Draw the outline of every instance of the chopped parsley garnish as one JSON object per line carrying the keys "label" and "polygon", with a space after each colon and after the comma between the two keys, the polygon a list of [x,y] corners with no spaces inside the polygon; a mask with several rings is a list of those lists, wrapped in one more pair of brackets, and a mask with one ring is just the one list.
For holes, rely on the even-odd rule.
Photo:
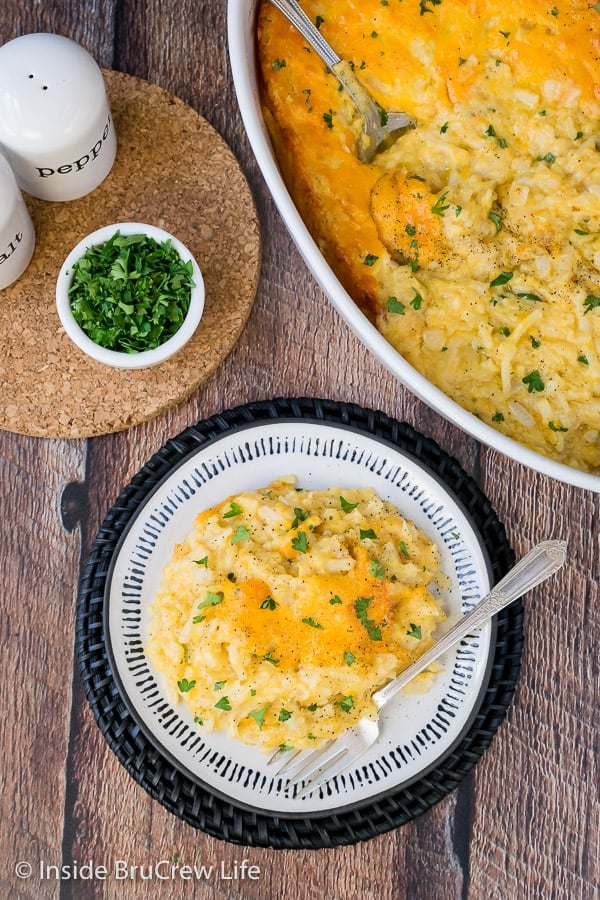
{"label": "chopped parsley garnish", "polygon": [[247,717],[251,718],[255,721],[258,726],[259,730],[263,729],[264,719],[266,712],[269,708],[269,703],[267,705],[259,709],[254,710],[249,712]]}
{"label": "chopped parsley garnish", "polygon": [[444,134],[445,133],[447,132],[449,125],[449,123],[447,122],[443,124],[440,129],[440,133]]}
{"label": "chopped parsley garnish", "polygon": [[290,751],[294,749],[293,746],[285,743],[283,743],[279,745],[278,750],[282,752],[286,752]]}
{"label": "chopped parsley garnish", "polygon": [[407,546],[405,542],[401,540],[398,545],[399,549],[403,556],[407,557],[407,559],[410,555]]}
{"label": "chopped parsley garnish", "polygon": [[378,641],[382,640],[381,632],[381,628],[368,618],[367,611],[374,598],[358,597],[353,605],[358,619],[366,629],[371,639]]}
{"label": "chopped parsley garnish", "polygon": [[360,540],[367,539],[376,540],[378,536],[377,536],[376,532],[372,529],[360,529]]}
{"label": "chopped parsley garnish", "polygon": [[202,559],[194,560],[195,563],[200,566],[208,567],[208,556],[204,556]]}
{"label": "chopped parsley garnish", "polygon": [[504,271],[489,283],[491,287],[501,286],[507,284],[513,277],[513,272],[508,271]]}
{"label": "chopped parsley garnish", "polygon": [[186,693],[193,689],[196,684],[196,680],[188,680],[187,678],[183,678],[177,682],[178,689],[182,693]]}
{"label": "chopped parsley garnish", "polygon": [[438,197],[433,207],[431,207],[431,212],[437,215],[444,216],[445,211],[449,209],[450,205],[445,203],[447,196],[447,192],[445,192],[439,197]]}
{"label": "chopped parsley garnish", "polygon": [[502,221],[500,215],[494,212],[490,212],[487,217],[495,224],[497,234],[502,228]]}
{"label": "chopped parsley garnish", "polygon": [[329,604],[331,605],[335,605],[342,604],[342,600],[341,599],[338,595],[334,595],[331,599],[330,597]]}
{"label": "chopped parsley garnish", "polygon": [[489,125],[485,132],[484,132],[486,136],[495,138],[499,147],[506,148],[508,145],[507,141],[502,137],[498,137],[493,126]]}
{"label": "chopped parsley garnish", "polygon": [[232,537],[231,541],[231,545],[234,545],[242,541],[250,538],[250,534],[248,530],[245,526],[239,526]]}
{"label": "chopped parsley garnish", "polygon": [[549,421],[548,426],[552,431],[557,432],[567,432],[569,429],[566,427],[562,427],[558,425],[556,425],[553,421]]}
{"label": "chopped parsley garnish", "polygon": [[344,662],[349,666],[350,666],[354,663],[356,658],[354,654],[349,651],[345,651],[343,655]]}
{"label": "chopped parsley garnish", "polygon": [[270,663],[275,666],[279,665],[280,660],[273,657],[273,654],[271,650],[267,654],[263,655],[262,660]]}
{"label": "chopped parsley garnish", "polygon": [[313,628],[320,630],[324,630],[324,628],[321,624],[317,622],[311,617],[306,617],[301,620],[304,624],[306,624]]}
{"label": "chopped parsley garnish", "polygon": [[544,383],[538,370],[533,370],[533,371],[524,377],[523,376],[522,382],[528,385],[528,392],[531,393],[544,391]]}
{"label": "chopped parsley garnish", "polygon": [[422,631],[421,626],[417,625],[413,623],[410,623],[410,627],[406,634],[418,640],[422,640]]}
{"label": "chopped parsley garnish", "polygon": [[226,683],[226,680],[221,680],[223,681],[216,681],[212,689],[216,691],[221,690]]}
{"label": "chopped parsley garnish", "polygon": [[316,28],[319,29],[324,22],[325,20],[321,15],[317,15],[315,21]]}
{"label": "chopped parsley garnish", "polygon": [[260,609],[267,609],[272,611],[276,609],[278,605],[276,601],[269,595],[260,603]]}
{"label": "chopped parsley garnish", "polygon": [[371,563],[370,568],[370,572],[373,577],[379,580],[385,580],[385,569],[377,559]]}
{"label": "chopped parsley garnish", "polygon": [[584,307],[586,307],[584,315],[591,311],[593,309],[600,307],[600,296],[588,295],[584,301]]}
{"label": "chopped parsley garnish", "polygon": [[282,58],[274,58],[272,64],[272,68],[276,71],[286,67],[286,60]]}
{"label": "chopped parsley garnish", "polygon": [[342,699],[336,700],[334,705],[338,706],[345,712],[349,713],[354,706],[354,701],[352,696],[348,695]]}
{"label": "chopped parsley garnish", "polygon": [[299,531],[296,537],[292,538],[291,545],[293,549],[299,552],[306,553],[308,548],[307,543],[307,537],[305,532]]}
{"label": "chopped parsley garnish", "polygon": [[333,129],[333,111],[330,109],[328,112],[323,114],[323,119],[326,125],[329,129]]}
{"label": "chopped parsley garnish", "polygon": [[[433,12],[433,7],[441,5],[442,0],[420,0],[419,6],[420,10],[420,14],[422,17],[425,13],[429,13]],[[427,7],[429,3],[432,8]]]}
{"label": "chopped parsley garnish", "polygon": [[423,298],[421,294],[417,290],[413,288],[414,292],[414,296],[410,302],[410,304],[415,310],[419,310],[421,307],[423,302]]}
{"label": "chopped parsley garnish", "polygon": [[215,592],[207,591],[205,600],[198,604],[197,608],[202,609],[207,607],[219,605],[223,601],[224,597],[223,592]]}
{"label": "chopped parsley garnish", "polygon": [[377,262],[379,258],[377,255],[371,254],[367,254],[363,261],[364,265],[371,267]]}
{"label": "chopped parsley garnish", "polygon": [[533,348],[536,349],[540,347],[541,345],[541,341],[533,336],[534,335],[530,335],[530,341]]}
{"label": "chopped parsley garnish", "polygon": [[284,708],[282,708],[279,713],[278,717],[278,721],[280,722],[284,722],[290,719],[292,715],[292,713]]}
{"label": "chopped parsley garnish", "polygon": [[340,496],[339,499],[341,507],[344,512],[348,512],[357,507],[359,503],[351,503],[342,496]]}
{"label": "chopped parsley garnish", "polygon": [[135,353],[159,347],[179,330],[188,312],[193,282],[191,261],[184,262],[168,240],[161,243],[144,234],[122,235],[117,231],[107,242],[89,248],[73,267],[69,297],[71,310],[77,323],[94,343],[116,352]]}
{"label": "chopped parsley garnish", "polygon": [[492,421],[495,422],[503,422],[505,419],[504,414],[498,411],[492,417]]}
{"label": "chopped parsley garnish", "polygon": [[226,696],[220,698],[218,702],[215,704],[215,708],[225,711],[231,711],[232,707],[228,697]]}
{"label": "chopped parsley garnish", "polygon": [[303,510],[297,507],[294,510],[295,517],[291,525],[291,529],[295,529],[298,527],[299,523],[305,521],[310,515],[310,510]]}
{"label": "chopped parsley garnish", "polygon": [[528,292],[523,292],[513,291],[514,295],[522,299],[526,299],[535,302],[542,302],[541,296]]}
{"label": "chopped parsley garnish", "polygon": [[587,357],[584,353],[580,353],[577,357],[577,361],[585,365],[589,365],[589,361]]}
{"label": "chopped parsley garnish", "polygon": [[414,225],[408,224],[405,227],[405,231],[408,236],[414,237],[416,234],[416,228]]}
{"label": "chopped parsley garnish", "polygon": [[405,315],[405,305],[394,296],[388,297],[387,306],[387,311],[394,314]]}
{"label": "chopped parsley garnish", "polygon": [[380,121],[380,125],[383,127],[387,125],[389,116],[387,111],[376,102],[376,107],[378,112]]}
{"label": "chopped parsley garnish", "polygon": [[230,505],[229,510],[223,514],[223,518],[230,518],[235,517],[241,515],[243,511],[241,506],[235,502],[231,502]]}

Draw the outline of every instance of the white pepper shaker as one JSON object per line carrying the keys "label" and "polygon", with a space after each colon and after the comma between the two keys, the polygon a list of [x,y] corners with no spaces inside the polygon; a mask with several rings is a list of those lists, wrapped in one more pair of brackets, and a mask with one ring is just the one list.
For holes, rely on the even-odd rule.
{"label": "white pepper shaker", "polygon": [[0,289],[6,288],[21,276],[29,264],[35,247],[35,229],[10,166],[5,158],[0,153]]}
{"label": "white pepper shaker", "polygon": [[0,47],[0,148],[9,160],[21,188],[33,196],[49,201],[68,201],[84,196],[97,187],[109,174],[116,156],[116,137],[101,70],[87,51],[69,38],[49,33],[35,33],[16,38]]}

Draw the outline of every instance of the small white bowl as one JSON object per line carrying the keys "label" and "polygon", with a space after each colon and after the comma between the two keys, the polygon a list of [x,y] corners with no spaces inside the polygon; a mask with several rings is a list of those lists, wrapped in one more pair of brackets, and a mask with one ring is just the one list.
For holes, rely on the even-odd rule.
{"label": "small white bowl", "polygon": [[[191,252],[177,238],[160,228],[143,223],[125,222],[108,225],[92,232],[80,241],[67,256],[59,272],[56,287],[56,306],[61,323],[69,337],[85,354],[99,362],[116,368],[138,369],[153,366],[165,361],[174,355],[191,339],[202,317],[205,297],[204,283],[201,271]],[[89,248],[107,242],[117,231],[124,235],[145,234],[160,243],[168,240],[184,262],[191,260],[194,286],[191,291],[190,304],[186,317],[178,331],[162,344],[154,349],[130,353],[108,349],[94,342],[76,322],[71,309],[69,293],[73,278],[73,267]]]}

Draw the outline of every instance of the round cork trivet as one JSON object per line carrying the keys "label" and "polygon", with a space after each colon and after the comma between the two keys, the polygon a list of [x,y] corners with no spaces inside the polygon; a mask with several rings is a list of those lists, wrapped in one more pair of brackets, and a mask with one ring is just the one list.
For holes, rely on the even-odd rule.
{"label": "round cork trivet", "polygon": [[[0,428],[36,437],[82,438],[119,431],[150,418],[186,398],[207,379],[233,347],[247,319],[256,293],[260,264],[260,237],[257,215],[250,189],[232,152],[213,128],[189,106],[158,87],[122,73],[103,71],[117,135],[117,159],[107,179],[89,195],[74,201],[54,204],[25,196],[36,230],[36,245],[32,262],[18,281],[0,293]],[[76,243],[100,226],[134,220],[159,226],[180,239],[196,258],[205,279],[206,299],[202,320],[192,340],[175,357],[155,367],[141,370],[123,370],[107,367],[88,358],[66,337],[55,308],[55,283],[64,258]]]}

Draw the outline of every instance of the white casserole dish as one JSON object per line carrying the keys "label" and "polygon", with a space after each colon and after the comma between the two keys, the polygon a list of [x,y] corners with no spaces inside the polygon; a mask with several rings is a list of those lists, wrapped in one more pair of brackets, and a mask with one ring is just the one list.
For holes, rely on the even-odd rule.
{"label": "white casserole dish", "polygon": [[600,477],[576,469],[554,461],[528,448],[489,426],[457,404],[420,374],[394,349],[363,314],[342,286],[324,258],[300,216],[284,184],[261,112],[255,52],[255,35],[257,0],[228,0],[228,38],[231,67],[240,110],[250,143],[264,178],[287,228],[312,274],[335,308],[356,335],[403,384],[431,408],[475,438],[534,470],[556,479],[585,489],[600,492]]}

